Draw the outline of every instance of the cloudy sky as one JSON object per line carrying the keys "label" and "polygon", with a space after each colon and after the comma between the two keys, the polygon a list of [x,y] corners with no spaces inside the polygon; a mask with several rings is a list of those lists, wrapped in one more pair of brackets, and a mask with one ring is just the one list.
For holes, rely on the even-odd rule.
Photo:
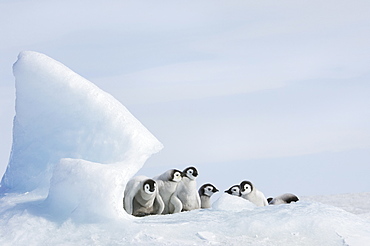
{"label": "cloudy sky", "polygon": [[171,168],[184,168],[194,164],[200,171],[199,183],[212,182],[222,190],[245,179],[252,180],[267,196],[290,192],[304,195],[370,191],[370,129],[370,2],[366,0],[306,1],[245,1],[78,1],[2,0],[0,4],[0,137],[0,175],[5,171],[11,148],[15,93],[12,66],[21,50],[31,50],[43,53],[61,62],[115,97],[133,113],[165,146],[163,150],[149,159],[141,173],[151,177]]}

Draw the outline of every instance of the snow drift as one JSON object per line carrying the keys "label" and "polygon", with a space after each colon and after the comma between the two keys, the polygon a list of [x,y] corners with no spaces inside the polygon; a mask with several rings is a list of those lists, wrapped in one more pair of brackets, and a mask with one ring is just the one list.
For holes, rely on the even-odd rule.
{"label": "snow drift", "polygon": [[[85,213],[89,211],[87,204],[99,204],[100,210],[105,208],[104,217],[109,213],[113,201],[115,212],[122,207],[122,196],[127,180],[139,170],[150,155],[157,152],[162,148],[162,144],[119,102],[110,95],[103,91],[62,64],[42,54],[35,52],[26,51],[19,54],[18,59],[13,68],[16,81],[16,115],[14,119],[12,150],[9,163],[1,182],[1,188],[3,192],[13,192],[22,193],[36,190],[44,194],[50,191],[46,204],[64,209],[61,214],[68,214],[72,211],[79,217],[78,211]],[[85,205],[84,209],[78,210],[77,206]]]}

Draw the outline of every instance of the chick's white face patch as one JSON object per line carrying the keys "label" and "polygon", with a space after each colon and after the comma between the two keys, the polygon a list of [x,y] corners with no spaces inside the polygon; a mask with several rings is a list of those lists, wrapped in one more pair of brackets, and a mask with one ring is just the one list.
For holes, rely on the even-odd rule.
{"label": "chick's white face patch", "polygon": [[251,185],[247,184],[245,184],[242,189],[241,193],[244,194],[249,194],[252,190],[252,189]]}
{"label": "chick's white face patch", "polygon": [[235,187],[231,189],[232,193],[232,195],[234,195],[239,196],[240,192],[240,189],[237,187]]}
{"label": "chick's white face patch", "polygon": [[196,178],[198,175],[197,171],[195,169],[191,168],[190,168],[186,171],[186,175],[189,179],[193,180],[196,179]]}
{"label": "chick's white face patch", "polygon": [[149,185],[148,183],[144,185],[144,192],[148,194],[153,194],[156,188],[156,185],[157,184],[153,183],[153,189],[150,184]]}
{"label": "chick's white face patch", "polygon": [[176,171],[173,176],[173,181],[178,182],[182,180],[182,177],[180,172]]}
{"label": "chick's white face patch", "polygon": [[204,189],[204,194],[208,196],[214,195],[213,194],[213,187],[211,186],[206,186]]}

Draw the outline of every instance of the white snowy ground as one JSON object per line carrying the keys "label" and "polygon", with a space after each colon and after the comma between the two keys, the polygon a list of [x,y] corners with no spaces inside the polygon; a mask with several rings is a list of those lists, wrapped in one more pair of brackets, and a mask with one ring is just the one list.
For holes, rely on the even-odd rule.
{"label": "white snowy ground", "polygon": [[[16,81],[16,115],[13,128],[13,145],[8,167],[1,181],[0,192],[0,245],[258,245],[367,245],[370,240],[370,193],[317,197],[304,197],[297,203],[286,205],[255,207],[244,199],[224,194],[212,204],[214,208],[169,215],[160,215],[138,218],[129,215],[122,209],[122,198],[126,183],[143,165],[148,158],[162,148],[162,144],[114,98],[58,62],[42,54],[34,52],[22,52],[13,68]],[[217,187],[221,190],[229,187]]]}
{"label": "white snowy ground", "polygon": [[[138,218],[133,217],[107,220],[93,223],[84,223],[69,219],[61,221],[57,220],[54,215],[45,213],[38,204],[43,200],[31,194],[9,195],[1,199],[0,245],[360,245],[367,245],[370,239],[369,201],[370,193],[362,193],[360,194],[345,194],[336,196],[308,197],[294,204],[262,207],[255,207],[240,198],[224,194],[215,202],[212,209],[187,212],[170,215],[160,215]],[[359,214],[354,214],[337,207],[308,200],[320,200],[355,210]],[[353,207],[353,203],[358,206]]]}
{"label": "white snowy ground", "polygon": [[331,205],[342,209],[348,212],[358,215],[362,218],[370,220],[370,192],[366,192],[364,193],[342,194],[333,195],[317,196],[311,196],[301,198],[305,201],[314,202],[319,202],[325,204]]}

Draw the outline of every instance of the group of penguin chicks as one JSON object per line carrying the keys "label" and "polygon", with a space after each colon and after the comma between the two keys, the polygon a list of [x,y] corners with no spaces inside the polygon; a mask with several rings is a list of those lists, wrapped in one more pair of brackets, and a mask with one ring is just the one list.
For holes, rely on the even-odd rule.
{"label": "group of penguin chicks", "polygon": [[250,181],[243,181],[238,185],[234,185],[224,192],[235,196],[241,197],[247,200],[248,200],[257,206],[276,205],[283,204],[287,204],[292,202],[296,202],[300,199],[295,195],[290,193],[286,193],[281,195],[274,198],[270,197],[266,199],[266,198],[263,193],[256,188],[254,186]]}
{"label": "group of penguin chicks", "polygon": [[[153,178],[149,178],[145,176],[137,176],[133,178],[127,183],[123,199],[123,207],[127,213],[138,217],[156,214],[171,214],[203,208],[211,208],[211,196],[215,193],[219,191],[215,186],[209,183],[202,185],[197,191],[196,179],[198,175],[198,170],[194,167],[187,167],[182,171],[175,169],[171,169],[160,175]],[[244,181],[239,185],[234,185],[224,192],[246,199],[258,206],[265,206],[269,204],[277,204],[288,203],[298,201],[298,197],[292,194],[287,193],[278,197],[266,199],[262,192],[257,190],[250,181]]]}

